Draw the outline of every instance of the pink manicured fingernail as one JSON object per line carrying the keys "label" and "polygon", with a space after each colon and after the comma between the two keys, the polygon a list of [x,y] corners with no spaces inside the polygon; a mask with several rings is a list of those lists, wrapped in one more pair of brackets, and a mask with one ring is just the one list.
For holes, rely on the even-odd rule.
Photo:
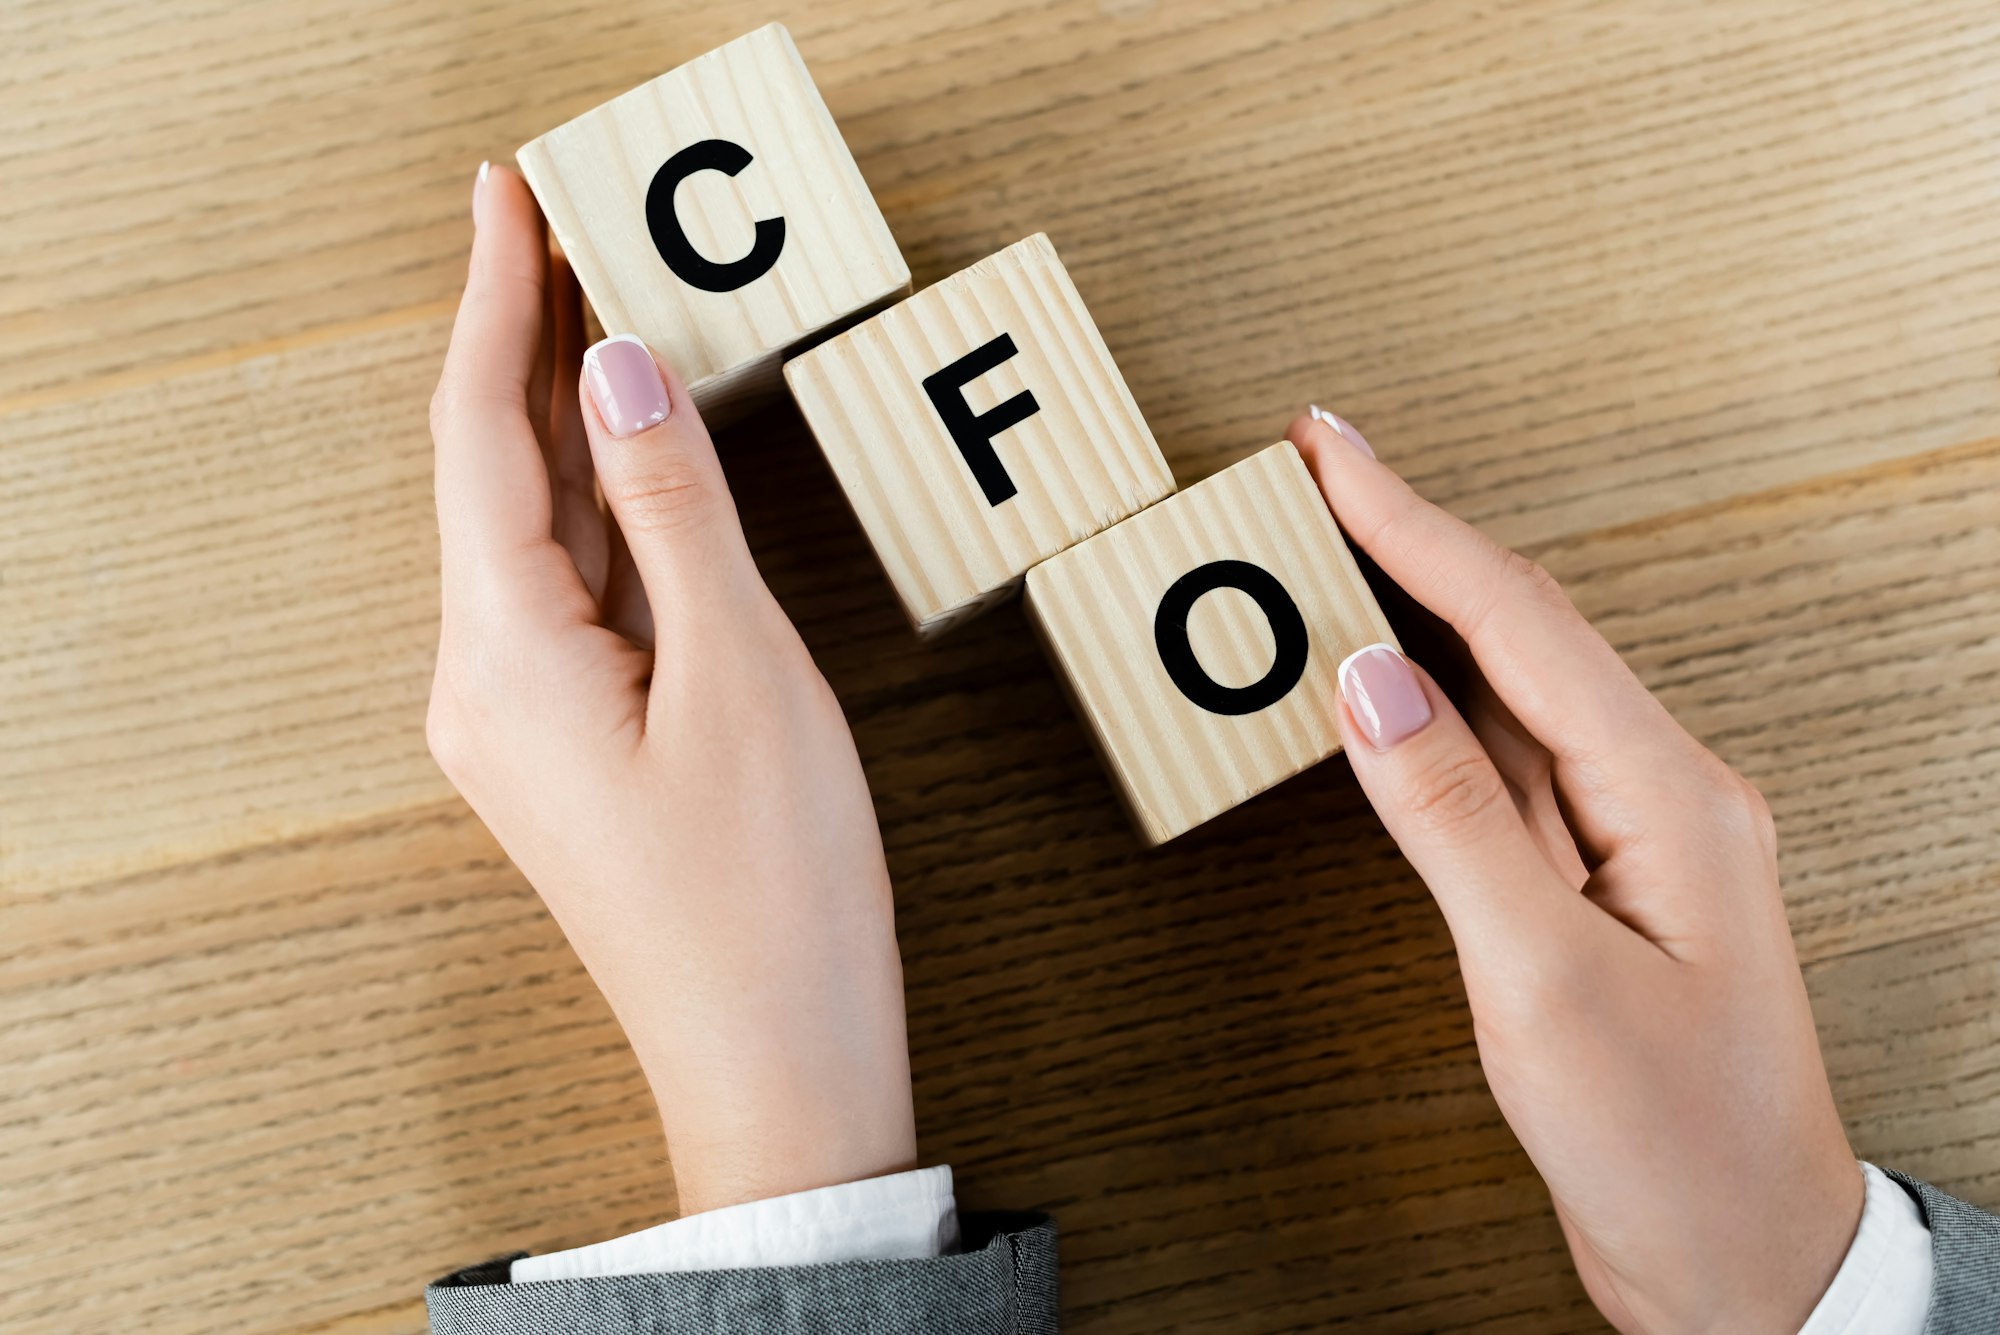
{"label": "pink manicured fingernail", "polygon": [[615,437],[628,437],[665,421],[671,410],[667,389],[647,345],[633,335],[617,335],[599,342],[587,351],[584,358],[585,379],[603,422]]}
{"label": "pink manicured fingernail", "polygon": [[1422,729],[1432,718],[1431,707],[1410,664],[1396,649],[1380,642],[1355,652],[1341,663],[1338,673],[1340,688],[1364,734],[1377,750],[1386,750]]}
{"label": "pink manicured fingernail", "polygon": [[1377,457],[1369,443],[1355,427],[1344,419],[1313,404],[1309,405],[1310,417],[1325,423],[1350,444],[1370,459]]}
{"label": "pink manicured fingernail", "polygon": [[480,199],[490,171],[490,161],[482,161],[476,176],[474,189],[472,193],[472,215],[475,228],[479,222],[479,209]]}

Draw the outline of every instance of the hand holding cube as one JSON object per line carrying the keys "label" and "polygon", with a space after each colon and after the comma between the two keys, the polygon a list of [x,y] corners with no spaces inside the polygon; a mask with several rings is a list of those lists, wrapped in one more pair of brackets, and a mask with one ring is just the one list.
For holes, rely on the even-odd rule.
{"label": "hand holding cube", "polygon": [[703,413],[726,415],[774,389],[782,373],[919,634],[934,635],[1027,585],[1029,611],[1148,842],[1168,840],[1335,752],[1338,664],[1357,648],[1393,637],[1312,481],[1288,444],[1269,448],[1178,495],[1165,460],[1053,246],[1039,233],[872,316],[908,288],[908,269],[784,28],[771,24],[621,96],[523,147],[519,162],[608,333],[638,335],[682,370]]}
{"label": "hand holding cube", "polygon": [[521,148],[516,158],[607,333],[637,335],[681,371],[706,419],[719,422],[774,389],[787,351],[909,291],[909,270],[786,29],[774,23],[709,52],[558,127]]}

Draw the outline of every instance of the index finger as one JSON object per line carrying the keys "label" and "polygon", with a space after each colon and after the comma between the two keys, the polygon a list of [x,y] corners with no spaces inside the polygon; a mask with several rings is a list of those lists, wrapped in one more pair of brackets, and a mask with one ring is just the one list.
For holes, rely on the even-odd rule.
{"label": "index finger", "polygon": [[1286,434],[1298,447],[1343,529],[1397,585],[1452,626],[1465,642],[1495,692],[1558,762],[1585,776],[1657,783],[1665,767],[1683,768],[1699,749],[1540,566],[1503,547],[1465,522],[1426,501],[1324,413],[1296,418]]}
{"label": "index finger", "polygon": [[475,232],[467,281],[430,415],[435,448],[436,495],[447,590],[488,586],[551,564],[537,559],[540,544],[553,543],[551,490],[547,468],[529,409],[529,386],[543,349],[548,256],[539,213],[522,179],[503,168],[483,168],[475,196]]}

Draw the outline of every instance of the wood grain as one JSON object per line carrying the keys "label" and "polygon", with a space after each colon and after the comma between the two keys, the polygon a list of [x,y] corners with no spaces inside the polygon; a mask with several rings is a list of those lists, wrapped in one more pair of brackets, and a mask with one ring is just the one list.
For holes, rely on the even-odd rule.
{"label": "wood grain", "polygon": [[[1074,699],[1138,830],[1150,845],[1174,838],[1339,751],[1342,745],[1336,717],[1339,666],[1348,655],[1370,644],[1396,640],[1294,445],[1281,441],[1029,571],[1025,610]],[[1252,689],[1270,679],[1285,689],[1269,702],[1224,713],[1203,705],[1174,677],[1156,642],[1156,624],[1163,614],[1183,629],[1197,679],[1228,692]],[[1213,588],[1175,618],[1163,612],[1164,600],[1185,579],[1218,561],[1243,563],[1276,582],[1277,589],[1261,594],[1233,585]],[[1276,628],[1287,611],[1301,632],[1296,665],[1281,650]]]}
{"label": "wood grain", "polygon": [[449,795],[420,736],[437,625],[436,549],[424,407],[448,323],[434,318],[22,412],[0,420],[0,622],[9,629],[0,657],[0,894],[34,897],[112,874],[282,838]]}
{"label": "wood grain", "polygon": [[[1212,474],[1314,399],[1341,410],[1423,491],[1542,559],[1685,723],[1758,782],[1778,813],[1787,895],[1837,1092],[1858,1150],[2000,1207],[1995,796],[2000,796],[2000,270],[1990,245],[2000,14],[1980,2],[1659,7],[1622,0],[1090,3],[310,0],[300,5],[22,0],[0,18],[0,826],[0,1328],[411,1333],[424,1278],[485,1254],[577,1244],[656,1221],[675,1207],[651,1109],[613,1023],[528,889],[431,768],[420,735],[436,609],[424,407],[464,267],[473,168],[771,17],[787,22],[920,282],[936,281],[1032,231],[1048,230],[1181,482]],[[924,1155],[954,1164],[967,1202],[1048,1207],[1062,1215],[1069,1330],[1601,1332],[1570,1272],[1544,1195],[1485,1095],[1445,931],[1336,759],[1147,854],[1136,846],[1086,737],[1014,608],[918,644],[806,430],[777,407],[721,441],[754,552],[854,721],[896,880]]]}
{"label": "wood grain", "polygon": [[[681,372],[704,415],[717,422],[739,415],[748,403],[778,390],[780,362],[788,349],[908,292],[910,272],[788,31],[769,23],[648,81],[530,141],[516,157],[606,333],[639,335]],[[752,258],[760,231],[776,224],[779,250],[762,274],[717,292],[695,285],[669,267],[649,230],[649,193],[657,171],[674,156],[706,141],[723,141],[749,154],[740,171],[696,171],[672,193],[673,212],[697,258],[721,266]]]}
{"label": "wood grain", "polygon": [[[1028,568],[1173,493],[1172,472],[1050,240],[1038,232],[785,363],[784,378],[917,632],[938,634],[1015,591]],[[1027,394],[1034,413],[991,438],[993,455],[1013,492],[992,502],[925,390],[924,379],[1005,337],[1015,352],[957,390],[970,412],[984,415]]]}

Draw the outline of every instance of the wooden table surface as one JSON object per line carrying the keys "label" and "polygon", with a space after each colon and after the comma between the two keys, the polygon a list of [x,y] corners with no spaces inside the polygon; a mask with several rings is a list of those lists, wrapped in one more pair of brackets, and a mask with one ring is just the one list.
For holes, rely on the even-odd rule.
{"label": "wooden table surface", "polygon": [[[1348,414],[1424,492],[1545,562],[1683,721],[1763,786],[1778,814],[1788,897],[1835,1084],[1858,1151],[2000,1206],[2000,249],[2000,14],[1988,0],[1664,5],[1639,0],[709,3],[554,0],[16,0],[0,9],[0,1172],[0,1326],[10,1331],[415,1331],[424,1279],[506,1249],[565,1247],[655,1222],[675,1208],[652,1111],[620,1032],[532,893],[435,771],[421,733],[437,615],[426,405],[464,266],[476,163],[772,16],[788,22],[924,284],[1037,229],[1053,236],[1184,485],[1268,442],[1308,399]],[[846,705],[875,791],[898,895],[924,1156],[955,1166],[963,1202],[1050,1208],[1064,1223],[1064,1302],[1076,1331],[1596,1331],[1541,1189],[1485,1092],[1445,931],[1338,759],[1151,854],[1128,831],[1080,728],[1011,606],[929,646],[913,641],[795,413],[779,404],[722,441],[757,557]]]}

